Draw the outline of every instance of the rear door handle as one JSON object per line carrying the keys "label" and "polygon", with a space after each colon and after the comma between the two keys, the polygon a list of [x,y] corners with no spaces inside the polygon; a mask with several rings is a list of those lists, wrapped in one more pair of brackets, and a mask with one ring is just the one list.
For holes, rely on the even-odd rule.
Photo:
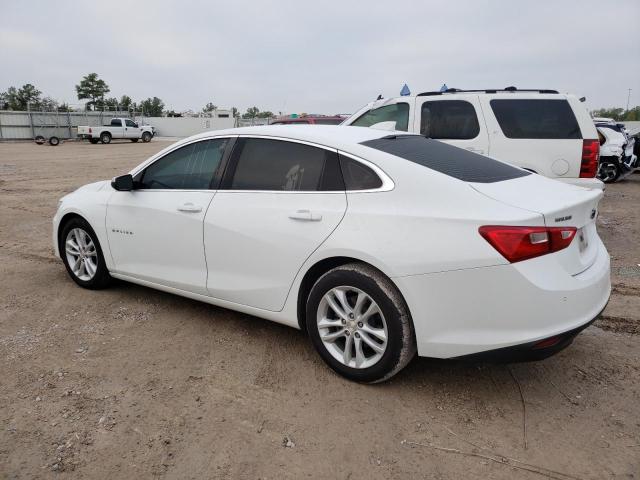
{"label": "rear door handle", "polygon": [[195,213],[203,211],[202,210],[202,206],[198,205],[196,205],[190,202],[187,202],[177,207],[177,210],[183,212]]}
{"label": "rear door handle", "polygon": [[301,209],[289,215],[289,219],[304,221],[321,221],[323,216],[319,214],[315,214],[309,210],[305,209]]}

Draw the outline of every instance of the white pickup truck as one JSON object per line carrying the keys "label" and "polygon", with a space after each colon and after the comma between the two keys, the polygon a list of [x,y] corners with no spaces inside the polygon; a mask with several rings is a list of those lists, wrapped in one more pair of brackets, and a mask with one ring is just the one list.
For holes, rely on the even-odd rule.
{"label": "white pickup truck", "polygon": [[92,144],[96,144],[100,141],[104,144],[110,143],[112,139],[129,139],[133,142],[137,142],[141,138],[143,142],[148,142],[154,137],[153,127],[149,126],[140,126],[132,120],[128,118],[113,118],[109,125],[101,126],[78,126],[77,136],[81,138],[88,139]]}

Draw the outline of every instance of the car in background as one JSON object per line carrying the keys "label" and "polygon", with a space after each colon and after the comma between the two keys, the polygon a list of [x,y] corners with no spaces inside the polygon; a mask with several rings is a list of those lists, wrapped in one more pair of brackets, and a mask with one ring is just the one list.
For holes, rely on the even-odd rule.
{"label": "car in background", "polygon": [[310,115],[306,116],[296,117],[280,117],[275,119],[270,122],[270,125],[305,125],[309,124],[314,125],[340,125],[346,118],[338,115],[332,116]]}
{"label": "car in background", "polygon": [[[596,230],[597,209],[604,192],[562,184],[496,160],[417,135],[366,128],[318,125],[297,127],[269,126],[213,131],[189,137],[166,148],[124,175],[84,186],[62,198],[53,220],[53,246],[74,282],[88,289],[103,288],[113,277],[304,329],[322,359],[335,371],[358,382],[381,382],[401,370],[416,355],[441,358],[481,356],[514,360],[542,359],[564,348],[601,313],[610,296],[610,258]],[[294,356],[284,343],[282,355]]]}
{"label": "car in background", "polygon": [[598,178],[606,183],[612,183],[625,178],[638,168],[639,164],[636,152],[636,138],[629,133],[623,124],[614,121],[610,119],[593,119],[598,132],[600,145],[600,156],[598,172]]}
{"label": "car in background", "polygon": [[585,187],[603,189],[603,183],[597,179],[599,144],[597,132],[588,112],[577,97],[552,90],[519,90],[513,87],[502,89],[470,90],[448,89],[444,91],[426,92],[413,96],[403,96],[371,102],[345,120],[344,125],[362,126],[417,133],[480,154],[489,156],[556,180]]}
{"label": "car in background", "polygon": [[87,139],[93,144],[101,143],[106,144],[111,143],[112,139],[128,139],[135,143],[141,139],[145,143],[151,141],[154,135],[153,127],[149,126],[139,126],[136,122],[129,118],[112,118],[109,125],[99,126],[78,126],[77,135],[80,138]]}

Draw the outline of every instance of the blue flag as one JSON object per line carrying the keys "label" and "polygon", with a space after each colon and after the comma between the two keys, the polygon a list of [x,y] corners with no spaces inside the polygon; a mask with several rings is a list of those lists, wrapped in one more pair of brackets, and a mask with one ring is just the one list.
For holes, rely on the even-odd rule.
{"label": "blue flag", "polygon": [[411,93],[409,88],[406,83],[405,83],[400,92],[400,95],[403,96],[409,96]]}
{"label": "blue flag", "polygon": [[442,92],[444,92],[448,90],[448,88],[445,82],[441,87],[439,91]]}

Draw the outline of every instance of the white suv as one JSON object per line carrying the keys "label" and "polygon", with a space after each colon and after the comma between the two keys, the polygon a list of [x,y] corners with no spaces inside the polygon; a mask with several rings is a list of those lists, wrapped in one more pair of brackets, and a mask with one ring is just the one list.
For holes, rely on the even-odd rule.
{"label": "white suv", "polygon": [[416,95],[377,100],[368,104],[346,120],[343,125],[361,126],[418,133],[473,152],[493,157],[542,175],[565,182],[591,188],[603,189],[603,184],[596,177],[598,166],[599,145],[598,134],[589,113],[576,96],[559,93],[553,90],[517,90],[514,86],[504,89],[482,90],[465,90],[451,89],[441,92],[427,92]]}

